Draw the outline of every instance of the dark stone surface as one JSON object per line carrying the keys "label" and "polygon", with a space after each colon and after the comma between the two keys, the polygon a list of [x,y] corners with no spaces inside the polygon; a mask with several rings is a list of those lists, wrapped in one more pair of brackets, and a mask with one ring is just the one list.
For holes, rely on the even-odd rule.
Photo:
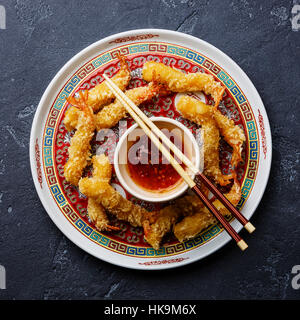
{"label": "dark stone surface", "polygon": [[[282,299],[300,299],[300,290],[294,290],[291,285],[291,268],[300,263],[299,165],[300,151],[299,145],[300,33],[292,30],[291,22],[293,1],[181,0],[106,1],[12,0],[0,0],[0,5],[5,5],[7,17],[7,30],[0,30],[0,131],[0,264],[5,266],[7,273],[7,290],[0,290],[0,299],[128,299],[132,298],[149,299],[156,298],[187,299],[259,299],[263,298]],[[65,238],[52,222],[43,208],[36,193],[30,173],[28,148],[31,125],[35,110],[46,87],[59,69],[76,53],[90,44],[106,36],[126,30],[151,27],[177,30],[194,35],[216,46],[236,61],[248,75],[260,93],[268,113],[273,136],[273,159],[271,175],[266,192],[253,218],[257,231],[251,237],[242,231],[250,247],[243,255],[232,242],[206,259],[179,269],[160,272],[143,272],[123,269],[98,260],[87,254]]]}

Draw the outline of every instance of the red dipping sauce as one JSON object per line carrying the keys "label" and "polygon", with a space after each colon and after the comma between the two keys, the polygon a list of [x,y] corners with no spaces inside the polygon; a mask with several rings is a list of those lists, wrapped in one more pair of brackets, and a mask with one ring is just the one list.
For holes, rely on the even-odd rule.
{"label": "red dipping sauce", "polygon": [[[134,182],[143,188],[151,191],[155,191],[159,192],[168,191],[176,186],[182,181],[181,177],[173,167],[163,156],[157,148],[147,136],[143,136],[129,145],[128,152],[127,166],[129,174]],[[171,141],[178,146],[177,138],[171,137]],[[186,167],[182,164],[183,168]],[[180,148],[181,146],[181,140],[180,142]]]}

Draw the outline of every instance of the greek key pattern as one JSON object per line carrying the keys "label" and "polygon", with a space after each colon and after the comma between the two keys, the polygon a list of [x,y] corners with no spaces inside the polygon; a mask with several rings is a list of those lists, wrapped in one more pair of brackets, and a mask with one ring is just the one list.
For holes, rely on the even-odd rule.
{"label": "greek key pattern", "polygon": [[45,168],[48,178],[49,184],[52,185],[56,183],[57,183],[57,179],[56,179],[54,170],[53,166],[49,166]]}
{"label": "greek key pattern", "polygon": [[81,79],[83,79],[95,69],[95,66],[91,63],[87,65],[82,68],[78,73],[78,77]]}
{"label": "greek key pattern", "polygon": [[80,78],[76,73],[76,75],[72,77],[70,81],[68,82],[60,93],[58,99],[57,97],[56,101],[53,107],[60,111],[63,107],[66,101],[66,99],[78,84],[80,82]]}
{"label": "greek key pattern", "polygon": [[[59,130],[59,116],[63,112],[67,97],[75,92],[82,84],[85,79],[117,58],[118,54],[133,55],[130,64],[141,67],[145,61],[160,61],[159,55],[165,54],[162,59],[165,64],[173,66],[177,61],[183,71],[190,69],[194,72],[207,72],[212,74],[223,83],[236,101],[244,119],[248,146],[247,170],[242,187],[242,197],[238,205],[239,209],[243,206],[250,193],[254,183],[258,166],[259,153],[257,127],[251,108],[241,90],[228,74],[212,61],[198,53],[179,46],[156,42],[154,43],[136,43],[122,46],[100,55],[79,69],[65,85],[56,98],[50,110],[44,131],[42,150],[42,158],[46,180],[54,199],[61,211],[77,230],[94,242],[108,249],[128,256],[139,257],[160,257],[176,255],[196,248],[204,244],[219,234],[223,229],[217,224],[213,225],[194,238],[183,243],[173,243],[156,250],[148,246],[136,246],[133,237],[131,242],[125,238],[120,237],[120,241],[113,239],[106,233],[100,233],[84,219],[86,213],[80,204],[76,204],[67,194],[67,187],[60,185],[55,172],[56,167],[60,176],[63,169],[59,163],[56,164],[54,151],[56,134]],[[69,199],[79,212],[74,211]]]}
{"label": "greek key pattern", "polygon": [[220,71],[217,75],[217,77],[221,80],[234,96],[237,100],[240,105],[246,101],[245,97],[235,83],[230,77],[228,74],[223,71]]}

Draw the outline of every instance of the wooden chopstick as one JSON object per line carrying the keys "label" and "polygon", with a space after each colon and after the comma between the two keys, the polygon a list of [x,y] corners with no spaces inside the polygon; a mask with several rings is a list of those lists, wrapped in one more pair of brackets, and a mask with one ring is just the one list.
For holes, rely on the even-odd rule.
{"label": "wooden chopstick", "polygon": [[[167,144],[177,157],[183,161],[187,159],[188,167],[192,169],[195,168],[191,162],[156,126],[152,126],[153,122],[141,112],[138,112],[139,109],[104,73],[103,76],[106,80],[106,84],[111,90],[119,101],[123,104],[127,111],[161,152],[189,186],[217,219],[232,238],[234,239],[241,250],[245,250],[248,246],[245,242],[232,227],[223,216],[202,192],[195,182],[181,166],[164,146],[153,132],[154,132]],[[195,173],[200,174],[197,169]]]}
{"label": "wooden chopstick", "polygon": [[208,180],[204,174],[200,172],[194,165],[167,137],[138,107],[110,80],[105,74],[104,76],[105,80],[109,79],[111,85],[123,98],[126,102],[133,110],[152,130],[162,141],[166,145],[173,151],[177,158],[185,164],[204,184],[220,201],[237,219],[245,228],[251,234],[255,229],[252,223],[247,220],[242,214],[239,210],[237,210],[225,196]]}
{"label": "wooden chopstick", "polygon": [[249,233],[252,233],[255,229],[255,228],[251,222],[245,218],[239,210],[237,210],[235,206],[217,189],[208,179],[204,174],[199,172],[196,176],[195,178],[199,177],[200,179],[203,183],[220,201],[237,219],[245,228]]}

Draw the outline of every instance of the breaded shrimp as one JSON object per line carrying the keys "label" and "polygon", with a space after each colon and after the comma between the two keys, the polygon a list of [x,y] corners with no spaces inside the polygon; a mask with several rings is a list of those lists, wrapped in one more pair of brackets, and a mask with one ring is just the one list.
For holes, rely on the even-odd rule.
{"label": "breaded shrimp", "polygon": [[[122,103],[117,100],[116,101],[106,106],[99,112],[95,115],[96,121],[96,126],[98,131],[106,128],[110,128],[116,125],[120,120],[126,116],[126,110]],[[166,90],[164,86],[160,85],[155,82],[150,82],[147,86],[134,88],[126,91],[125,92],[128,98],[132,100],[136,105],[138,105],[150,99],[159,94],[165,94]]]}
{"label": "breaded shrimp", "polygon": [[[99,231],[117,229],[109,224],[109,220],[107,216],[104,208],[101,204],[101,199],[94,197],[88,197],[88,206],[87,208],[89,217]],[[93,177],[88,179],[95,181],[102,181],[109,182],[111,178],[112,172],[112,167],[108,160],[108,159],[104,154],[92,157],[93,169]]]}
{"label": "breaded shrimp", "polygon": [[181,213],[179,208],[171,205],[160,210],[155,218],[155,222],[151,223],[147,221],[144,222],[144,236],[147,242],[155,249],[159,249],[162,240],[164,236],[172,230],[173,226],[179,217]]}
{"label": "breaded shrimp", "polygon": [[202,125],[202,134],[204,150],[204,174],[208,176],[213,178],[216,182],[223,186],[229,184],[232,177],[231,175],[223,175],[220,168],[219,148],[219,144],[220,138],[219,130],[214,119],[209,119],[211,120],[205,121]]}
{"label": "breaded shrimp", "polygon": [[[210,212],[196,196],[190,196],[195,198],[193,199],[194,205],[190,207],[190,211],[186,217],[181,221],[174,226],[174,234],[177,239],[181,242],[192,238],[211,225],[217,222],[215,218]],[[241,198],[241,190],[238,182],[235,180],[233,185],[230,191],[225,195],[232,204],[236,206]],[[231,215],[230,213],[223,205],[219,200],[215,200],[213,203],[216,208],[225,216]]]}
{"label": "breaded shrimp", "polygon": [[88,200],[88,204],[87,208],[88,214],[91,220],[95,225],[96,229],[99,231],[109,230],[109,220],[107,216],[106,212],[104,208],[101,204],[99,200],[97,198],[89,197]]}
{"label": "breaded shrimp", "polygon": [[183,117],[192,121],[200,125],[204,122],[208,120],[211,120],[213,113],[213,109],[212,107],[197,99],[190,97],[186,95],[182,95],[178,101],[176,106],[177,110],[181,113]]}
{"label": "breaded shrimp", "polygon": [[161,82],[167,85],[170,90],[174,92],[181,92],[202,91],[206,94],[210,95],[214,98],[215,106],[218,106],[222,98],[225,89],[220,82],[215,81],[213,76],[200,72],[196,73],[192,73],[186,74],[182,72],[171,67],[167,66],[162,63],[152,61],[150,62],[146,62],[143,67],[143,79],[147,81],[152,81],[155,74],[159,76]]}
{"label": "breaded shrimp", "polygon": [[221,134],[224,138],[224,139],[233,149],[231,161],[231,165],[233,169],[236,167],[238,163],[242,161],[242,159],[241,155],[243,143],[244,143],[246,139],[243,130],[238,126],[234,124],[233,120],[230,119],[224,115],[218,110],[214,108],[214,118],[217,124]]}
{"label": "breaded shrimp", "polygon": [[[103,106],[109,103],[114,98],[114,94],[111,91],[107,86],[105,81],[102,82],[89,91],[88,105],[92,107],[94,112],[96,112]],[[128,85],[130,80],[131,80],[130,71],[127,64],[126,59],[122,56],[119,57],[121,66],[120,70],[112,79],[115,84],[123,91],[125,90]]]}
{"label": "breaded shrimp", "polygon": [[[89,94],[87,104],[92,108],[94,113],[98,112],[105,105],[109,103],[113,100],[114,96],[110,89],[106,85],[106,81],[99,84],[92,89],[89,90]],[[117,86],[123,91],[125,90],[131,78],[130,75],[130,71],[127,65],[126,61],[124,57],[120,57],[121,68],[118,72],[112,79]],[[64,123],[68,131],[72,130],[76,127],[80,112],[81,111],[74,107],[70,107],[65,114]]]}
{"label": "breaded shrimp", "polygon": [[65,126],[68,131],[71,131],[75,129],[77,125],[79,116],[81,112],[80,110],[79,110],[75,107],[71,106],[68,110],[66,110],[64,119],[63,121]]}
{"label": "breaded shrimp", "polygon": [[[106,156],[102,155],[93,157],[93,162],[94,170],[92,178],[82,178],[79,183],[79,190],[88,197],[92,207],[88,212],[91,218],[99,229],[104,230],[110,230],[106,216],[102,216],[103,211],[103,207],[116,217],[117,219],[129,222],[132,226],[144,228],[145,239],[153,248],[158,249],[164,236],[174,228],[174,234],[176,231],[176,237],[181,241],[194,237],[202,230],[215,222],[215,219],[196,196],[186,196],[177,200],[174,204],[164,208],[157,212],[149,212],[143,208],[122,197],[109,183],[111,172],[111,167]],[[240,198],[240,189],[236,181],[231,190],[226,196],[235,206]],[[213,204],[225,215],[230,214],[225,207],[216,199]],[[180,216],[187,216],[180,222],[175,224]],[[101,203],[102,206],[97,208]]]}
{"label": "breaded shrimp", "polygon": [[[158,249],[163,238],[166,234],[172,231],[174,226],[178,219],[182,216],[186,216],[198,211],[203,208],[203,204],[197,196],[187,195],[183,197],[175,200],[175,203],[160,210],[154,217],[154,222],[150,222],[144,221],[144,227],[145,239],[150,245],[156,249]],[[207,188],[205,191],[202,185],[202,191],[207,194]]]}
{"label": "breaded shrimp", "polygon": [[120,220],[127,221],[133,226],[138,227],[143,226],[143,221],[151,216],[151,213],[145,209],[137,205],[135,205],[130,201],[126,199],[118,192],[106,181],[89,181],[89,178],[82,178],[79,183],[79,188],[82,193],[89,197],[98,198],[105,209],[115,216]]}
{"label": "breaded shrimp", "polygon": [[205,207],[204,207],[199,211],[198,211],[192,215],[186,217],[181,221],[175,225],[173,231],[176,238],[181,242],[193,238],[203,230],[211,225],[216,221],[213,215],[210,214],[209,210]]}
{"label": "breaded shrimp", "polygon": [[112,172],[112,165],[111,165],[107,156],[104,155],[106,154],[103,154],[99,155],[93,156],[92,160],[93,168],[93,179],[98,181],[99,180],[103,181],[108,182],[111,180]]}
{"label": "breaded shrimp", "polygon": [[[239,183],[236,178],[235,180],[234,178],[234,182],[229,192],[226,194],[225,195],[230,202],[235,206],[238,204],[241,198],[241,188]],[[231,215],[230,214],[230,213],[218,199],[216,199],[213,203],[216,208],[225,216]]]}
{"label": "breaded shrimp", "polygon": [[72,104],[81,110],[81,111],[76,128],[77,129],[73,137],[71,138],[70,147],[68,148],[69,158],[67,162],[64,167],[64,174],[67,181],[74,185],[77,185],[82,175],[84,169],[87,165],[90,155],[90,151],[91,147],[90,142],[93,137],[95,131],[95,127],[94,116],[93,111],[91,107],[87,105],[88,91],[83,92],[85,93],[80,92],[78,100],[72,97],[68,97],[68,102]]}
{"label": "breaded shrimp", "polygon": [[181,213],[176,208],[172,207],[167,207],[157,212],[149,212],[139,205],[135,205],[130,201],[121,196],[108,182],[102,181],[96,184],[91,184],[84,177],[79,184],[80,191],[85,194],[88,195],[98,196],[101,202],[102,206],[112,214],[119,220],[126,221],[135,227],[143,227],[145,240],[155,249],[159,249],[161,241],[164,235],[172,230],[172,227]]}
{"label": "breaded shrimp", "polygon": [[[120,220],[128,221],[131,225],[136,226],[142,226],[145,219],[151,218],[152,214],[145,209],[137,205],[135,205],[130,201],[121,196],[109,183],[110,178],[109,173],[111,170],[111,166],[106,156],[102,155],[93,157],[94,174],[93,178],[82,178],[79,183],[79,190],[84,194],[89,197],[95,198],[100,201],[104,208],[114,215]],[[102,172],[100,177],[100,173],[98,173],[98,170]],[[109,179],[104,178],[109,176]]]}
{"label": "breaded shrimp", "polygon": [[216,122],[213,117],[214,113],[214,109],[210,106],[194,98],[186,96],[182,96],[179,100],[176,107],[181,114],[186,118],[202,126],[202,135],[204,150],[204,174],[215,179],[220,185],[225,185],[229,183],[232,176],[227,176],[222,174],[219,164],[220,161],[219,156],[219,146],[220,136],[218,127]]}

